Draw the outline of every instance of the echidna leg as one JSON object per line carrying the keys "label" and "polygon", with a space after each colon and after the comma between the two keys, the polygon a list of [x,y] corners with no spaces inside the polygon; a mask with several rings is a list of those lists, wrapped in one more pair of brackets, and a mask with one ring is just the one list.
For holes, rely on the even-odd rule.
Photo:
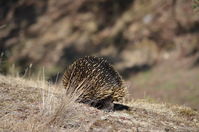
{"label": "echidna leg", "polygon": [[109,112],[109,111],[113,111],[114,106],[112,97],[108,97],[98,102],[97,107],[100,109],[102,109]]}
{"label": "echidna leg", "polygon": [[108,100],[109,101],[104,102],[103,108],[102,109],[108,112],[115,110],[114,109],[114,105],[112,101]]}

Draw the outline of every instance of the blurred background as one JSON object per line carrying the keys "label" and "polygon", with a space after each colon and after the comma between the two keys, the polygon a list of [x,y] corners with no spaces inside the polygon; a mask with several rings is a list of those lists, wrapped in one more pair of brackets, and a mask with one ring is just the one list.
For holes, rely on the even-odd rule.
{"label": "blurred background", "polygon": [[102,56],[108,60],[123,77],[127,84],[131,98],[146,98],[150,100],[154,100],[190,106],[195,109],[199,109],[199,21],[198,0],[0,0],[0,73],[7,75],[14,75],[18,74],[25,77],[37,77],[41,72],[45,68],[45,75],[47,80],[54,82],[60,79],[66,67],[76,59],[83,56],[89,55]]}

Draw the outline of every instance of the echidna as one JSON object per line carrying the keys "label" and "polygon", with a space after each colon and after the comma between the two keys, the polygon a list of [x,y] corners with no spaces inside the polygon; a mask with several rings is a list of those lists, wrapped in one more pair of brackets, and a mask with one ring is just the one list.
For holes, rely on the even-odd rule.
{"label": "echidna", "polygon": [[77,101],[82,103],[86,103],[99,108],[111,110],[113,109],[113,103],[114,101],[121,102],[125,95],[125,87],[122,79],[120,76],[109,63],[102,58],[100,57],[87,56],[79,59],[74,62],[68,67],[63,76],[63,83],[66,89],[66,93],[68,91],[77,92],[81,92],[81,94],[78,98]]}

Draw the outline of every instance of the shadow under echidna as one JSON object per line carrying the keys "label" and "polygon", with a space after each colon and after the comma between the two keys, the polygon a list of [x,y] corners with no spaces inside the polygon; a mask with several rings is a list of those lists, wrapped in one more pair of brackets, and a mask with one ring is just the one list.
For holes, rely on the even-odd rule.
{"label": "shadow under echidna", "polygon": [[77,97],[76,101],[80,103],[83,103],[88,104],[99,109],[103,109],[107,111],[121,110],[125,109],[129,109],[129,107],[121,104],[114,104],[114,102],[122,102],[126,94],[126,88],[122,79],[118,72],[116,72],[112,66],[106,61],[103,58],[99,57],[88,56],[79,59],[72,63],[66,70],[63,76],[63,84],[66,90],[66,94],[76,95]]}

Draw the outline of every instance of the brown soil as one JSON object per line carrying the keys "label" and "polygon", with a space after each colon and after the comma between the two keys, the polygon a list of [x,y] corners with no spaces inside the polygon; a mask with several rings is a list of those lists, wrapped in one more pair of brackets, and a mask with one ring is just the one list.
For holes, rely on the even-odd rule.
{"label": "brown soil", "polygon": [[0,75],[0,80],[0,127],[0,131],[16,131],[14,132],[23,131],[93,131],[97,132],[100,131],[139,131],[143,132],[164,131],[175,131],[186,132],[188,131],[193,132],[197,132],[199,129],[199,113],[195,111],[188,107],[167,104],[154,102],[150,100],[134,100],[130,101],[125,104],[130,107],[130,109],[121,111],[107,112],[82,104],[78,104],[70,101],[69,102],[67,98],[61,99],[65,96],[61,96],[64,91],[60,86],[47,85],[45,82],[29,80],[25,80],[21,78],[8,77]]}

